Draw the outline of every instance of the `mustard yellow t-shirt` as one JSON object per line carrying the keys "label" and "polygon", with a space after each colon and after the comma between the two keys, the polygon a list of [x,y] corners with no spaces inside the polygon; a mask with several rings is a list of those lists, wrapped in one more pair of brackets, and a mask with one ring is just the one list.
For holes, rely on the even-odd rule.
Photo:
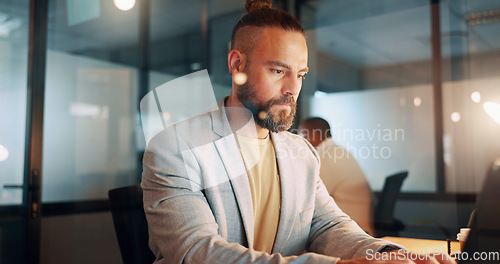
{"label": "mustard yellow t-shirt", "polygon": [[240,150],[245,164],[249,180],[252,197],[254,216],[254,249],[260,251],[271,253],[277,232],[280,215],[281,194],[280,181],[277,165],[274,147],[269,135],[266,139],[258,139],[237,135],[238,142],[240,146]]}

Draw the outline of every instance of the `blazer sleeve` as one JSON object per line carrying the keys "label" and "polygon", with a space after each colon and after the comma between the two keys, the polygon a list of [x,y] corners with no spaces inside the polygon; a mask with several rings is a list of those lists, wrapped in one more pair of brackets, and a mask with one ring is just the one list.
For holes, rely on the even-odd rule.
{"label": "blazer sleeve", "polygon": [[354,258],[365,257],[372,253],[377,252],[387,246],[393,246],[396,248],[401,248],[400,246],[381,239],[374,238],[367,234],[336,205],[333,199],[328,194],[321,180],[317,180],[316,192],[315,209],[311,226],[308,251],[315,252],[321,254],[338,257],[342,259],[350,259]]}
{"label": "blazer sleeve", "polygon": [[307,193],[311,193],[310,200],[306,198],[312,205],[314,209],[312,213],[309,234],[306,251],[329,256],[337,257],[341,259],[350,259],[364,257],[368,257],[388,246],[395,249],[405,249],[399,245],[380,239],[374,238],[366,233],[338,207],[334,200],[329,194],[325,186],[319,176],[319,172],[321,165],[321,160],[315,148],[306,140],[302,138],[295,137],[295,139],[300,139],[301,143],[296,143],[296,146],[302,146],[306,148],[306,151],[301,151],[302,155],[299,156],[302,162],[308,166],[308,174],[304,179],[308,182],[301,184],[308,187]]}
{"label": "blazer sleeve", "polygon": [[[354,221],[340,209],[329,194],[318,173],[315,173],[314,177],[316,189],[314,212],[311,227],[310,236],[308,242],[308,251],[326,255],[338,257],[342,259],[350,259],[362,257],[366,257],[375,252],[378,252],[387,246],[397,249],[404,249],[403,247],[385,240],[375,238],[369,235],[361,229],[355,221]],[[317,160],[319,161],[316,150],[312,149],[313,153],[317,156]]]}
{"label": "blazer sleeve", "polygon": [[[242,245],[244,243],[228,243],[218,232],[218,225],[204,192],[199,186],[202,175],[197,179],[188,176],[186,170],[197,170],[183,163],[183,156],[180,152],[179,141],[174,131],[167,131],[156,137],[149,144],[143,159],[144,168],[141,186],[144,192],[144,208],[148,223],[150,242],[150,247],[156,258],[155,263],[197,263],[223,264],[232,263],[292,263],[296,264],[307,263],[336,263],[338,258],[323,255],[315,253],[306,253],[299,256],[289,256],[285,257],[278,253],[270,254],[253,250]],[[317,242],[328,233],[324,232],[321,236],[318,231]],[[314,225],[319,227],[319,222]]]}

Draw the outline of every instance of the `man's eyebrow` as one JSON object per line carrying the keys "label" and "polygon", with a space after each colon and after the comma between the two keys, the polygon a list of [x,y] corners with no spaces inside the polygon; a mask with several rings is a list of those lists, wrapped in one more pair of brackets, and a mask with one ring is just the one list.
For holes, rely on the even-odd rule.
{"label": "man's eyebrow", "polygon": [[[271,61],[267,63],[270,65],[272,65],[282,67],[290,70],[291,68],[291,66],[287,64],[280,61]],[[300,70],[298,71],[300,72],[304,72],[302,71],[308,72],[310,68],[306,67]]]}

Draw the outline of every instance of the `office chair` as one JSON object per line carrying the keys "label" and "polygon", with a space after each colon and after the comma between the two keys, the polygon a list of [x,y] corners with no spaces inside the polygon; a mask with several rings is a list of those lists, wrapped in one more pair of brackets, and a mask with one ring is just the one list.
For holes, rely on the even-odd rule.
{"label": "office chair", "polygon": [[124,264],[136,264],[153,263],[155,257],[149,248],[148,243],[149,238],[148,231],[147,222],[143,208],[143,193],[139,184],[110,190],[108,194],[111,205],[111,209],[115,230],[117,237],[122,258]]}
{"label": "office chair", "polygon": [[384,186],[379,198],[375,211],[374,222],[376,235],[379,237],[388,236],[398,236],[398,232],[404,229],[405,225],[400,221],[394,218],[394,210],[397,198],[397,197],[400,192],[401,187],[408,174],[408,171],[403,171],[398,173],[388,176],[385,180]]}

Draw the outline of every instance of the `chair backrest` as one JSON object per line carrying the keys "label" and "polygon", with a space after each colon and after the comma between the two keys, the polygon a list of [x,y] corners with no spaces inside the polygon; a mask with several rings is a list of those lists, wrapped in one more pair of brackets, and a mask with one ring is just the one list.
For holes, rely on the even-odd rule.
{"label": "chair backrest", "polygon": [[375,225],[392,225],[394,222],[394,210],[398,194],[400,193],[401,187],[408,174],[408,171],[403,171],[387,177],[385,180],[384,186],[380,195],[375,211],[375,215],[374,219]]}
{"label": "chair backrest", "polygon": [[143,194],[140,185],[134,185],[111,190],[107,193],[111,204],[111,210],[115,229],[120,249],[121,254],[124,264],[136,264],[153,263],[155,259],[154,255],[150,250],[148,244],[149,237],[148,232],[147,222],[143,208]]}

